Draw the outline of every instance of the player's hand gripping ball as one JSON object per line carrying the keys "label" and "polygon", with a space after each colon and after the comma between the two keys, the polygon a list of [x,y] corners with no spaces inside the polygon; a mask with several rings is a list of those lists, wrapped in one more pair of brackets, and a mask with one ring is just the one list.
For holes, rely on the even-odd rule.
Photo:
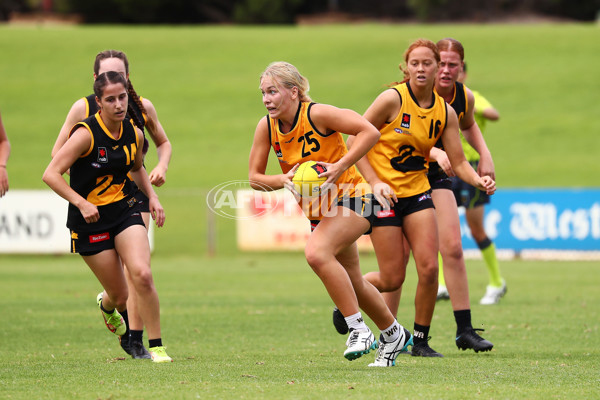
{"label": "player's hand gripping ball", "polygon": [[319,174],[327,171],[324,166],[314,161],[308,161],[301,164],[296,171],[292,179],[292,182],[296,191],[303,197],[311,198],[319,196],[321,194],[320,185],[326,181],[327,177],[319,177]]}

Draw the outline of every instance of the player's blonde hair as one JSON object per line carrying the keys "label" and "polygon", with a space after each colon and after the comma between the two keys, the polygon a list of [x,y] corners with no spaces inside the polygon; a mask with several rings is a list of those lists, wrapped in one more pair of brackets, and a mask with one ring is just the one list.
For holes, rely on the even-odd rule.
{"label": "player's blonde hair", "polygon": [[261,83],[264,77],[269,77],[277,84],[289,89],[297,86],[300,102],[310,102],[312,101],[308,93],[310,88],[308,79],[301,75],[296,67],[289,63],[281,61],[270,63],[260,76]]}

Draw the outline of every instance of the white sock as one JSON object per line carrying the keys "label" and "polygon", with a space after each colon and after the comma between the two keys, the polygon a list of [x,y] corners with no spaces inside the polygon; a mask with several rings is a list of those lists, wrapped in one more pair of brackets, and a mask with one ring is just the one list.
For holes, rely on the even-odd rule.
{"label": "white sock", "polygon": [[352,315],[344,318],[350,330],[360,330],[364,331],[369,330],[368,326],[365,323],[360,312],[357,313]]}
{"label": "white sock", "polygon": [[381,331],[384,342],[389,343],[394,341],[397,340],[400,334],[402,327],[395,319],[394,322],[387,328]]}

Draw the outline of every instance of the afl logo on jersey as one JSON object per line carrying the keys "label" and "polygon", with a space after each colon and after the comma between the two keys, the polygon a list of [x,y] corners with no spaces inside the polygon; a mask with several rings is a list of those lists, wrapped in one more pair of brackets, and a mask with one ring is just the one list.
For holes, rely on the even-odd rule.
{"label": "afl logo on jersey", "polygon": [[98,150],[98,159],[97,161],[101,163],[108,163],[107,151],[105,147],[99,147]]}
{"label": "afl logo on jersey", "polygon": [[403,113],[400,126],[403,128],[409,129],[410,127],[411,114]]}

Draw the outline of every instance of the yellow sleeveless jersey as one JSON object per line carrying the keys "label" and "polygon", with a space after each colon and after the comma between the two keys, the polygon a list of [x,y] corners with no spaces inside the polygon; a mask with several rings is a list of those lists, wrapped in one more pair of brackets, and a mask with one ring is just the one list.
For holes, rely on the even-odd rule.
{"label": "yellow sleeveless jersey", "polygon": [[[341,159],[348,151],[341,133],[335,132],[328,134],[319,132],[310,119],[310,109],[316,103],[301,102],[292,129],[288,132],[283,134],[279,128],[278,120],[274,120],[267,116],[270,141],[278,159],[283,173],[287,173],[296,165],[310,160],[334,163]],[[337,191],[333,194],[310,199],[302,199],[299,203],[305,214],[311,220],[320,220],[325,212],[335,205],[339,199],[345,196],[351,197],[371,192],[366,182],[355,166],[351,166],[341,175],[336,183]]]}
{"label": "yellow sleeveless jersey", "polygon": [[380,130],[381,136],[377,144],[371,149],[367,155],[371,165],[381,180],[389,185],[398,197],[404,198],[422,193],[430,189],[427,177],[427,171],[430,151],[440,137],[447,124],[447,113],[446,104],[443,99],[434,92],[433,103],[429,108],[423,108],[418,105],[411,90],[408,82],[394,86],[401,99],[401,110],[394,120],[384,125]]}

